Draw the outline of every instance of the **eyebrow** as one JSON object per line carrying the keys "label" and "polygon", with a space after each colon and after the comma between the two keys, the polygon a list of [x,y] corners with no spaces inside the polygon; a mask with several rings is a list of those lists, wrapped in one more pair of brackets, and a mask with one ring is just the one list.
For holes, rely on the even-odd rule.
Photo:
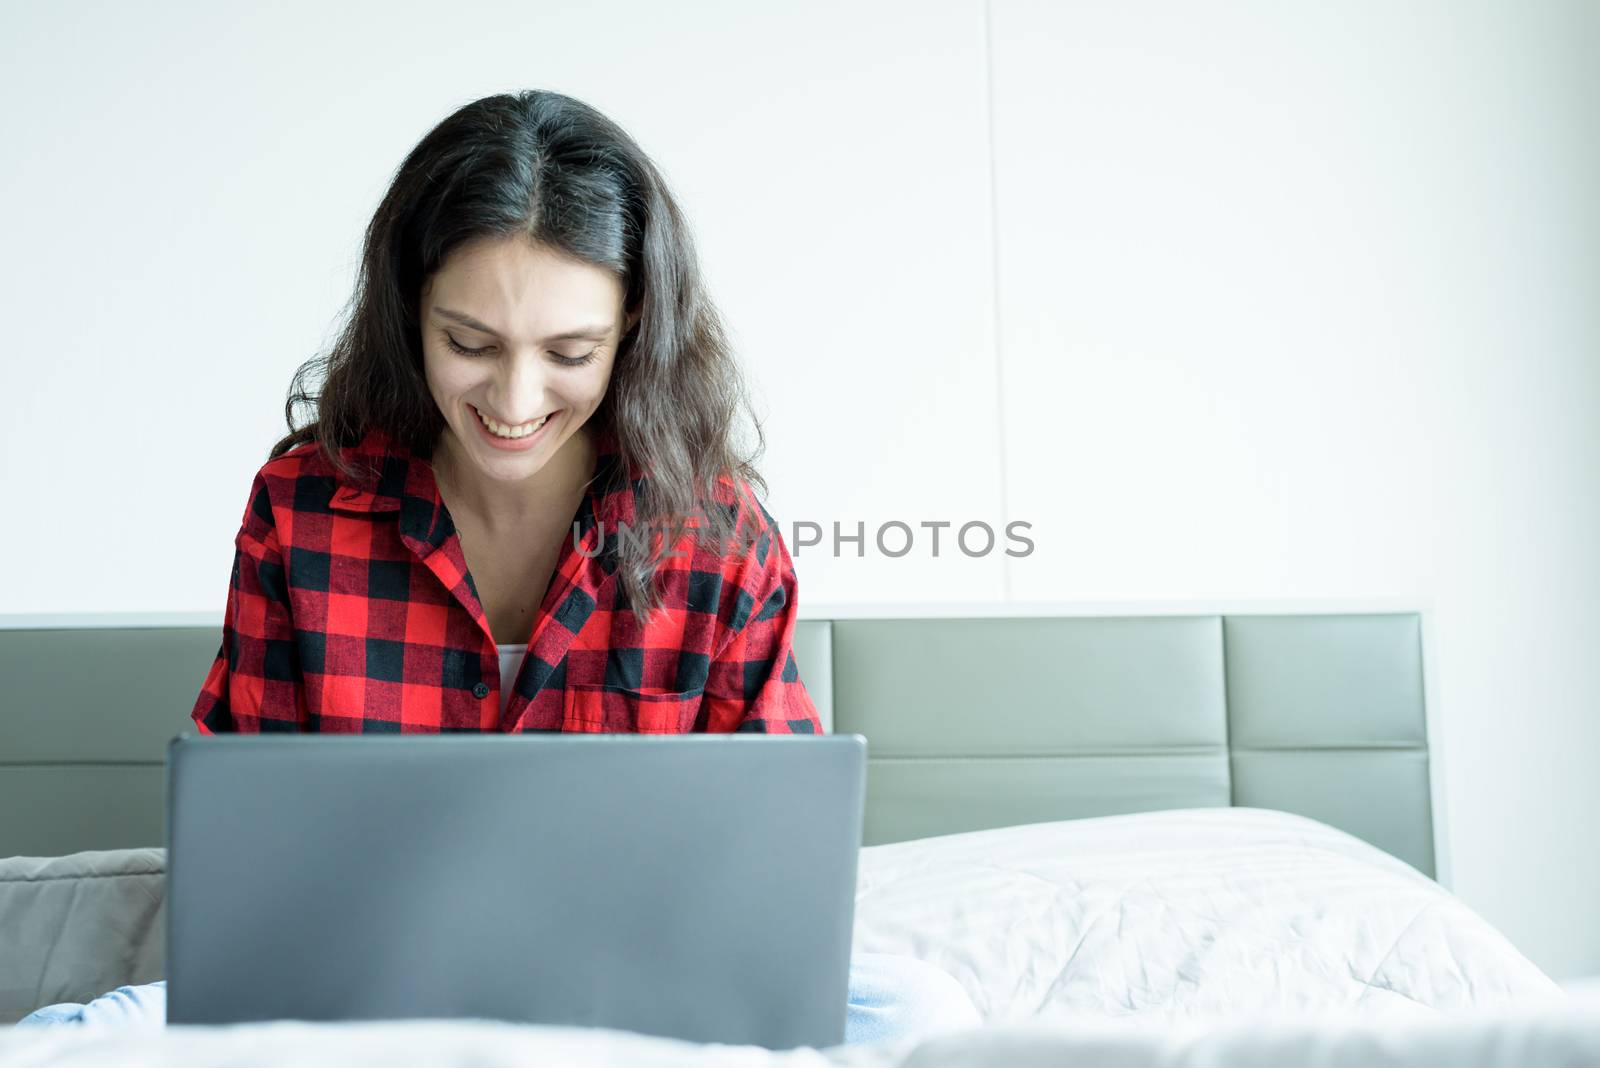
{"label": "eyebrow", "polygon": [[[543,340],[549,341],[568,340],[602,340],[608,337],[612,330],[610,323],[577,328],[553,335]],[[434,308],[435,312],[475,330],[495,336],[499,336],[497,331],[478,320],[461,312],[442,308]]]}

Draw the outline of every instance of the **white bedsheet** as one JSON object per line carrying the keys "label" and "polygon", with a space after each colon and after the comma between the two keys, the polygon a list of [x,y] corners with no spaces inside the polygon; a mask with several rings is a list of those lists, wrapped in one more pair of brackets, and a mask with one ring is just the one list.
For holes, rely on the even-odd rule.
{"label": "white bedsheet", "polygon": [[4,1068],[283,1068],[606,1068],[976,1068],[983,1065],[1016,1068],[1293,1068],[1583,1068],[1600,1064],[1600,999],[1558,1007],[1499,1013],[1467,1021],[1297,1021],[1274,1023],[1227,1021],[1198,1028],[1188,1023],[1165,1031],[1136,1029],[1108,1022],[1008,1024],[877,1045],[773,1052],[749,1046],[702,1045],[613,1031],[467,1021],[319,1024],[288,1022],[217,1027],[172,1027],[169,1031],[124,1035],[40,1029],[35,1035],[0,1033],[0,1065]]}
{"label": "white bedsheet", "polygon": [[1519,1068],[1600,1063],[1600,994],[1574,1002],[1482,919],[1427,878],[1363,843],[1318,823],[1258,809],[1205,809],[1031,825],[866,848],[860,863],[855,950],[911,954],[943,967],[964,985],[989,1023],[985,1028],[866,1046],[780,1052],[679,1042],[615,1031],[462,1021],[178,1027],[140,1035],[96,1034],[63,1028],[0,1032],[0,1068],[132,1065],[335,1066],[641,1065],[855,1066],[861,1068],[1084,1064],[1115,1068],[1250,1068],[1315,1063],[1328,1068],[1443,1065]]}

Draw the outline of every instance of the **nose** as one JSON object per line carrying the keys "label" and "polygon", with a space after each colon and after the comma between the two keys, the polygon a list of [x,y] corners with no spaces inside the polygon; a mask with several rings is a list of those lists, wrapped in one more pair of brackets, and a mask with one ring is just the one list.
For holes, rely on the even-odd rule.
{"label": "nose", "polygon": [[513,427],[529,421],[547,412],[547,370],[536,353],[516,351],[499,362],[490,399],[499,417]]}

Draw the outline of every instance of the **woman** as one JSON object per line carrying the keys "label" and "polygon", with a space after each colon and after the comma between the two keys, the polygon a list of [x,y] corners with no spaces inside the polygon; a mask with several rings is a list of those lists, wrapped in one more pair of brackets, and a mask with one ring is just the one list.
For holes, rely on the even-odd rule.
{"label": "woman", "polygon": [[[715,309],[703,289],[686,223],[656,168],[627,134],[586,104],[554,93],[530,91],[474,101],[437,125],[406,158],[369,226],[353,314],[330,354],[299,369],[285,412],[291,429],[253,480],[239,532],[221,645],[191,715],[201,733],[281,731],[558,731],[816,733],[822,729],[793,655],[797,584],[787,549],[752,487],[766,488],[733,433],[748,401]],[[847,1042],[978,1023],[977,1010],[951,976],[913,959],[862,953],[852,962]],[[165,983],[121,988],[86,1005],[50,1005],[21,1022],[160,1022]],[[296,430],[295,406],[313,404],[316,418]],[[306,392],[308,372],[324,371],[320,393]]]}

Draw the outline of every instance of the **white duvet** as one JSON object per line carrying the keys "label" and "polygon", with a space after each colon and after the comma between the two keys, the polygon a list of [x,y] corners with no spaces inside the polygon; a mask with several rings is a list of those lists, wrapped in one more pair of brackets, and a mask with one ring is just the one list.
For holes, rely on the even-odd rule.
{"label": "white duvet", "polygon": [[1406,864],[1343,832],[1307,819],[1267,810],[1226,808],[1186,810],[1021,826],[869,848],[861,854],[854,950],[912,954],[946,969],[962,983],[988,1021],[1141,1017],[1168,1021],[1270,1011],[1276,1016],[1339,1011],[1368,1017],[1423,1016],[1559,1000],[1557,986],[1466,905]]}
{"label": "white duvet", "polygon": [[1291,1064],[1536,1066],[1600,1062],[1600,999],[1574,1003],[1492,927],[1435,883],[1366,844],[1318,823],[1280,813],[1238,808],[1177,811],[1012,827],[862,849],[854,950],[913,955],[944,968],[967,989],[988,1023],[983,1028],[864,1046],[787,1051],[687,1043],[614,1031],[464,1021],[322,1024],[288,1022],[115,1035],[59,1028],[0,1033],[0,1068],[33,1065],[441,1065],[784,1065],[910,1066],[1089,1064],[1114,1068],[1199,1065],[1233,1068]]}

